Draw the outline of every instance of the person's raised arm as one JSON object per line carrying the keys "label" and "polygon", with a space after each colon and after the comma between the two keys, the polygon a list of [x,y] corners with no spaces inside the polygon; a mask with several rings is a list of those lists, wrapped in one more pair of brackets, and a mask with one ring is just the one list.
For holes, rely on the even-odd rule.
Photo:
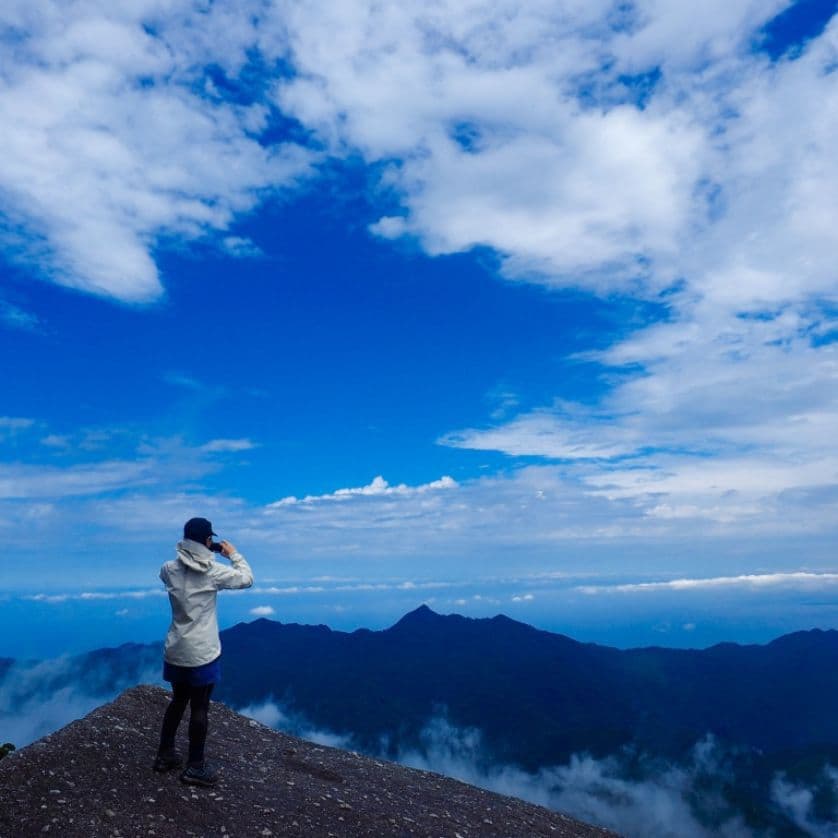
{"label": "person's raised arm", "polygon": [[221,548],[221,553],[230,560],[231,566],[227,567],[218,565],[214,568],[213,575],[217,589],[239,589],[252,587],[253,581],[253,573],[246,559],[239,553],[231,542],[223,540],[220,542]]}

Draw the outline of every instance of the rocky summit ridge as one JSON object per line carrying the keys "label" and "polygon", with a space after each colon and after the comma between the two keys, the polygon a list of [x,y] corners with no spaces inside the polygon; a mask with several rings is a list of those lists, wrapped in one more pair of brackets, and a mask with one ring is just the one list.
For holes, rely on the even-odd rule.
{"label": "rocky summit ridge", "polygon": [[[100,836],[229,836],[233,838],[288,835],[311,836],[433,836],[457,838],[480,836],[582,838],[614,835],[608,831],[581,823],[549,809],[479,789],[449,778],[317,744],[278,732],[213,701],[207,752],[222,773],[218,786],[208,790],[182,785],[176,771],[158,775],[151,770],[162,715],[169,697],[162,688],[143,685],[126,690],[114,702],[101,706],[84,717],[0,761],[0,838],[54,835],[81,838]],[[181,726],[179,749],[185,751],[186,718]]]}

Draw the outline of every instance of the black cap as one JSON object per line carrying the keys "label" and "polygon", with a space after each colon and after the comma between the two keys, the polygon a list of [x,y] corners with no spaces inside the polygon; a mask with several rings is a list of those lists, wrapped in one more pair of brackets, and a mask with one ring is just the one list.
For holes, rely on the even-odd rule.
{"label": "black cap", "polygon": [[204,518],[192,518],[185,523],[184,528],[184,538],[202,543],[206,543],[207,538],[218,535],[213,532],[211,522]]}

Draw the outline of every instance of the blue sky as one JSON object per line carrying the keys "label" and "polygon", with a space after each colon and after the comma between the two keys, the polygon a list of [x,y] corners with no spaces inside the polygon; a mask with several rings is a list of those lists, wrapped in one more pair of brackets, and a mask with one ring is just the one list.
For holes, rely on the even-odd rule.
{"label": "blue sky", "polygon": [[[224,624],[261,615],[344,627],[386,625],[418,603],[477,616],[501,612],[575,636],[618,644],[704,645],[721,639],[764,640],[791,629],[838,626],[835,546],[838,487],[835,245],[838,28],[834,2],[714,2],[699,9],[647,2],[446,4],[217,2],[108,4],[6,3],[0,14],[0,149],[0,352],[5,360],[0,415],[0,535],[4,543],[0,654],[51,654],[161,634],[168,615],[155,578],[187,517],[206,514],[254,563],[258,587],[225,605]],[[22,621],[37,627],[24,642],[12,629]]]}

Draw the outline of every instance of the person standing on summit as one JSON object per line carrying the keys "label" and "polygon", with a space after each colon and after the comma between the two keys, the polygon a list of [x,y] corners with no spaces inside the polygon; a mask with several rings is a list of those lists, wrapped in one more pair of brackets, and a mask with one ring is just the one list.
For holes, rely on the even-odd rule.
{"label": "person standing on summit", "polygon": [[[185,523],[183,540],[177,543],[177,557],[162,566],[160,576],[167,589],[172,612],[172,619],[165,642],[163,678],[172,684],[173,697],[164,714],[158,752],[153,767],[155,771],[162,772],[183,766],[182,758],[175,750],[175,736],[186,707],[190,703],[188,763],[180,776],[183,783],[212,787],[217,781],[217,774],[203,758],[207,733],[209,701],[214,686],[220,679],[220,662],[221,648],[217,617],[216,599],[218,590],[249,588],[253,583],[253,572],[245,559],[229,541],[213,542],[212,522],[203,518],[193,518]],[[223,565],[214,559],[217,552],[230,560],[230,566]]]}

